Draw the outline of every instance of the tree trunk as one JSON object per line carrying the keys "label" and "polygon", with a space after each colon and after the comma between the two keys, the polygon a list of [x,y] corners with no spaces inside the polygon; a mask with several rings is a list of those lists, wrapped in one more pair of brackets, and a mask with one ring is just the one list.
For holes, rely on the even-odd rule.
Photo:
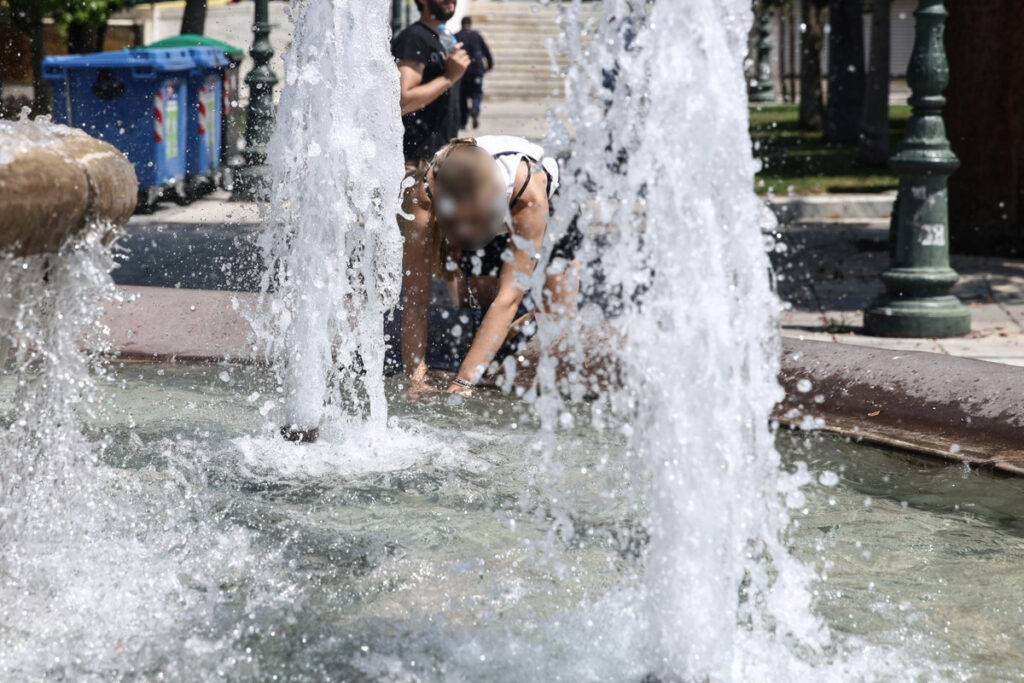
{"label": "tree trunk", "polygon": [[204,30],[207,6],[207,0],[186,0],[185,6],[183,14],[180,33],[185,34],[192,34],[203,35]]}
{"label": "tree trunk", "polygon": [[872,23],[870,54],[870,65],[868,70],[865,100],[860,127],[860,137],[857,158],[858,163],[873,166],[883,166],[887,164],[890,152],[889,123],[890,50],[891,38],[891,0],[874,0]]}
{"label": "tree trunk", "polygon": [[89,24],[79,23],[70,23],[67,30],[68,53],[73,54],[84,54],[102,51],[103,45],[104,27],[96,27]]}
{"label": "tree trunk", "polygon": [[861,0],[831,0],[829,13],[830,19],[829,50],[828,101],[826,110],[825,137],[830,142],[854,143],[858,141],[865,94],[864,47]]}
{"label": "tree trunk", "polygon": [[30,11],[28,31],[30,38],[33,86],[33,93],[32,115],[50,114],[52,110],[52,92],[48,82],[43,79],[42,64],[45,51],[45,44],[42,2],[30,6]]}
{"label": "tree trunk", "polygon": [[803,26],[800,42],[800,91],[799,126],[804,129],[813,130],[821,130],[823,126],[824,112],[821,78],[821,54],[823,38],[823,6],[813,0],[801,0],[801,22]]}
{"label": "tree trunk", "polygon": [[958,252],[1011,256],[1024,256],[1024,117],[1024,56],[1024,23],[1021,19],[1019,0],[952,0],[948,3],[947,46],[950,70],[950,83],[945,117],[952,146],[961,161],[961,168],[950,177],[950,216],[951,246]]}

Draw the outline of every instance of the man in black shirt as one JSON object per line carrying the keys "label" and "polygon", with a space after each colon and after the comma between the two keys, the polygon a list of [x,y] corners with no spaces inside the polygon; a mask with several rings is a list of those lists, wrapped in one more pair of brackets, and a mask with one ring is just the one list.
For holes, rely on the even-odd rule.
{"label": "man in black shirt", "polygon": [[470,63],[470,58],[461,45],[445,46],[438,28],[454,14],[456,0],[416,0],[421,13],[420,20],[404,29],[393,41],[392,52],[398,62],[401,92],[400,101],[404,127],[404,154],[407,162],[429,160],[441,147],[458,134],[459,83]]}
{"label": "man in black shirt", "polygon": [[462,19],[462,29],[456,34],[456,38],[464,47],[471,59],[471,63],[460,85],[460,126],[465,130],[471,115],[474,129],[479,126],[479,116],[483,91],[483,77],[486,71],[491,70],[494,65],[493,58],[488,46],[482,36],[472,28],[472,18],[467,16]]}

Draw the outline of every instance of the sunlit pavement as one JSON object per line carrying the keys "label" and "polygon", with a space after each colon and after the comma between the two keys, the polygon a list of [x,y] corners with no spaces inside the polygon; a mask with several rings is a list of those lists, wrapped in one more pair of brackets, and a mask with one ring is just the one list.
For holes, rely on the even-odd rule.
{"label": "sunlit pavement", "polygon": [[780,228],[782,237],[773,255],[778,280],[778,290],[787,307],[782,316],[783,336],[898,350],[917,350],[1024,366],[1024,260],[962,256],[953,256],[953,266],[962,276],[952,292],[967,304],[972,316],[972,333],[967,337],[947,339],[902,339],[871,337],[860,334],[864,309],[883,288],[878,276],[888,263],[888,218],[821,222],[797,222]]}

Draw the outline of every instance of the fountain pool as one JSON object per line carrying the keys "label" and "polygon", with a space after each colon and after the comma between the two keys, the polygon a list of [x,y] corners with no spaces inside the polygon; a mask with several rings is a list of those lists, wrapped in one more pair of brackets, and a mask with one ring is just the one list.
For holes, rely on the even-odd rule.
{"label": "fountain pool", "polygon": [[[25,519],[16,551],[0,557],[0,676],[5,680],[71,679],[452,680],[641,680],[651,666],[640,579],[647,503],[637,464],[615,456],[625,444],[616,428],[560,432],[561,476],[541,489],[533,485],[537,424],[522,403],[496,395],[451,406],[447,400],[410,404],[389,384],[390,428],[373,441],[348,429],[326,430],[320,444],[287,445],[274,435],[280,408],[264,409],[277,384],[268,371],[246,367],[128,364],[115,367],[99,388],[108,406],[84,427],[101,459],[98,465],[79,469],[60,520],[45,511]],[[834,633],[830,649],[805,656],[809,671],[867,679],[918,670],[924,679],[1000,679],[1015,676],[1022,635],[1017,568],[1024,559],[1024,483],[914,460],[823,436],[782,433],[776,438],[787,468],[808,467],[814,480],[802,486],[788,543],[794,555],[819,568],[813,607]],[[12,381],[0,381],[0,408],[10,408]]]}
{"label": "fountain pool", "polygon": [[[828,438],[770,431],[769,412],[779,399],[777,313],[754,195],[742,62],[751,15],[748,0],[665,2],[606,0],[593,54],[576,45],[569,100],[576,137],[566,143],[568,191],[555,202],[554,235],[575,215],[588,240],[581,255],[588,294],[559,353],[572,360],[593,323],[618,333],[615,384],[588,403],[580,375],[557,376],[552,334],[541,325],[537,381],[516,400],[498,393],[408,401],[398,381],[382,378],[383,312],[397,295],[398,83],[386,51],[386,5],[365,0],[294,2],[299,24],[275,147],[281,160],[262,244],[272,266],[264,279],[263,337],[275,366],[110,364],[96,373],[80,350],[82,329],[101,333],[97,302],[111,300],[109,251],[98,236],[27,263],[7,254],[0,261],[12,337],[19,342],[11,373],[0,377],[0,416],[10,438],[0,444],[0,680],[76,679],[464,681],[589,681],[995,679],[1016,676],[1022,638],[1015,570],[1022,558],[1020,483],[908,460]],[[282,423],[321,436],[315,444],[288,444],[277,434]]]}

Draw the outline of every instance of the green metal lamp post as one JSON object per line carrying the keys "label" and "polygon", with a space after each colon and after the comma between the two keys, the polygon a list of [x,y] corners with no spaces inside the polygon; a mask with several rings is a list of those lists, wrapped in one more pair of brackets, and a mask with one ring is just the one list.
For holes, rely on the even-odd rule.
{"label": "green metal lamp post", "polygon": [[910,337],[944,337],[966,335],[970,330],[970,316],[965,306],[949,292],[960,276],[949,266],[948,177],[960,165],[946,137],[942,109],[946,101],[943,93],[950,79],[944,44],[944,26],[947,14],[942,0],[920,0],[916,12],[916,35],[907,78],[913,93],[909,100],[913,110],[907,125],[907,132],[890,164],[900,179],[891,228],[892,250],[890,266],[881,275],[887,291],[874,301],[865,314],[865,331],[872,335]]}
{"label": "green metal lamp post", "polygon": [[392,8],[391,17],[391,21],[392,35],[396,37],[402,28],[402,0],[392,0],[391,3]]}
{"label": "green metal lamp post", "polygon": [[756,80],[750,90],[749,101],[763,103],[776,101],[776,95],[771,75],[771,66],[770,57],[772,48],[771,35],[771,20],[773,15],[771,10],[763,10],[759,15],[758,38],[756,46]]}
{"label": "green metal lamp post", "polygon": [[237,170],[234,179],[233,198],[245,200],[267,200],[269,193],[269,168],[267,164],[266,146],[274,126],[273,87],[279,81],[268,64],[274,53],[269,38],[270,30],[268,6],[268,0],[254,0],[255,10],[253,31],[254,40],[250,53],[254,62],[253,68],[244,80],[249,87],[249,98],[245,129],[244,165]]}

